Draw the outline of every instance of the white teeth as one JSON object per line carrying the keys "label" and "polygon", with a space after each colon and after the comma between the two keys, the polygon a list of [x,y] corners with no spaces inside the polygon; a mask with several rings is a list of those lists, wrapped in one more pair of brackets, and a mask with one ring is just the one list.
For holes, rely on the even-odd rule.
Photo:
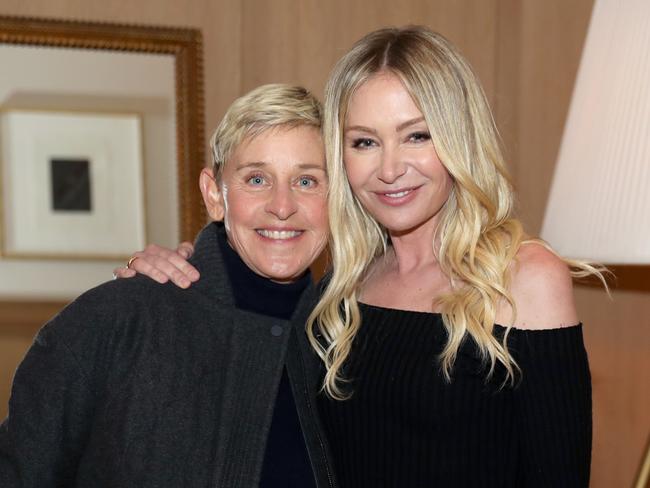
{"label": "white teeth", "polygon": [[264,237],[272,239],[281,240],[290,239],[298,236],[302,233],[299,231],[274,231],[261,229],[257,230],[258,234]]}
{"label": "white teeth", "polygon": [[410,190],[406,190],[404,191],[403,191],[395,193],[385,193],[384,195],[390,198],[399,198],[404,196],[410,193],[412,191]]}

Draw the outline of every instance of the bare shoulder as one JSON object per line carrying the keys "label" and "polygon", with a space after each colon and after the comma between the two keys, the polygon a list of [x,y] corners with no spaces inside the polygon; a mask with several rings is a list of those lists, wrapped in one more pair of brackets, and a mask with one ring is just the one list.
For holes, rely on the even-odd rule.
{"label": "bare shoulder", "polygon": [[528,329],[549,329],[565,327],[576,325],[578,321],[574,300],[572,279],[567,264],[559,257],[539,243],[532,242],[522,245],[517,254],[515,263],[513,263],[510,290],[517,308],[517,312],[514,324],[515,328]]}

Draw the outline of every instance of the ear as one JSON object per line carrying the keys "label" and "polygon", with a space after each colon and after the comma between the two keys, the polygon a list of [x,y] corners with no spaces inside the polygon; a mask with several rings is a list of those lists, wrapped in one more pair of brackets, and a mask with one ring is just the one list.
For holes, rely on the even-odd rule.
{"label": "ear", "polygon": [[205,167],[201,172],[199,182],[202,195],[208,213],[211,219],[215,221],[220,221],[224,219],[225,211],[225,206],[222,193],[214,177],[213,170]]}

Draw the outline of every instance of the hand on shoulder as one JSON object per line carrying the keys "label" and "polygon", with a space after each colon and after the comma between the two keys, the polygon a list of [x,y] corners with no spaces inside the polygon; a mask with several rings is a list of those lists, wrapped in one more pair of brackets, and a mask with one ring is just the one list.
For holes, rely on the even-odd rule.
{"label": "hand on shoulder", "polygon": [[170,280],[180,288],[187,288],[199,279],[200,273],[187,261],[194,252],[194,246],[189,242],[181,242],[176,250],[153,244],[148,245],[145,249],[134,254],[126,267],[116,268],[113,272],[114,278],[132,278],[138,273],[145,275],[162,284]]}
{"label": "hand on shoulder", "polygon": [[[512,267],[510,291],[517,308],[514,324],[515,328],[532,330],[551,329],[572,326],[578,324],[578,319],[574,301],[572,280],[568,265],[559,257],[539,243],[531,242],[522,245],[517,253],[516,260]],[[511,311],[509,306],[502,306],[497,315],[497,322],[506,324],[510,322]]]}

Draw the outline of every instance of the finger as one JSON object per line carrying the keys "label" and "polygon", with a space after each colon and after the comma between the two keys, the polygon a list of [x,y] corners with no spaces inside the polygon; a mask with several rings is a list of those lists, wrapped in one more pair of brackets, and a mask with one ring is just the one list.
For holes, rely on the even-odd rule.
{"label": "finger", "polygon": [[[168,277],[178,285],[182,280],[184,284],[186,279],[190,281],[186,283],[188,286],[199,279],[200,275],[197,269],[189,263],[186,259],[193,254],[194,250],[192,244],[185,242],[180,244],[176,251],[162,252],[162,250],[159,254],[160,259],[168,261],[175,269],[168,267],[161,261],[151,262],[162,271],[166,273]],[[187,254],[186,258],[183,254]]]}
{"label": "finger", "polygon": [[187,259],[194,253],[193,245],[188,242],[184,242],[180,244],[176,250],[175,250],[154,244],[150,244],[142,251],[135,253],[134,257],[145,259],[152,265],[155,258],[160,258],[170,260],[174,257],[179,257],[182,259]]}
{"label": "finger", "polygon": [[186,242],[181,242],[178,246],[176,250],[176,252],[186,259],[190,258],[193,254],[194,253],[194,249],[192,243],[185,241]]}
{"label": "finger", "polygon": [[138,252],[133,255],[139,257],[152,256],[157,256],[164,257],[174,252],[174,251],[165,247],[160,246],[156,244],[148,244],[143,251]]}
{"label": "finger", "polygon": [[170,280],[179,287],[186,288],[190,286],[192,281],[185,271],[193,272],[198,276],[198,271],[174,251],[171,251],[164,248],[159,248],[157,256],[150,254],[136,253],[137,259],[133,261],[131,267],[138,272],[151,277],[160,283],[164,283]]}
{"label": "finger", "polygon": [[[187,262],[179,262],[175,260],[174,264],[193,282],[197,281],[200,277],[200,274],[196,268]],[[190,258],[194,253],[194,247],[192,243],[186,241],[179,244],[179,245],[176,251],[178,254],[186,260]]]}
{"label": "finger", "polygon": [[186,288],[190,286],[192,282],[198,280],[199,274],[197,270],[183,258],[175,252],[168,256],[154,259],[152,263],[155,267],[166,275],[173,283],[182,288]]}
{"label": "finger", "polygon": [[136,274],[135,270],[122,266],[117,268],[113,269],[113,274],[114,278],[131,278],[135,276]]}
{"label": "finger", "polygon": [[169,273],[160,267],[168,262],[166,260],[152,256],[145,256],[140,253],[136,253],[137,259],[132,261],[130,270],[147,276],[153,279],[159,283],[163,284],[169,281]]}
{"label": "finger", "polygon": [[200,278],[200,274],[198,270],[186,260],[176,255],[171,257],[169,259],[172,264],[191,282],[196,282]]}
{"label": "finger", "polygon": [[[165,283],[171,279],[176,285],[182,288],[186,288],[190,286],[193,281],[197,281],[200,276],[197,270],[185,260],[185,259],[177,250],[173,250],[154,244],[150,244],[142,251],[135,253],[130,261],[130,268],[140,273],[150,277],[160,283]],[[179,244],[179,249],[183,248],[183,253],[188,254],[193,254],[193,245],[187,242]]]}

